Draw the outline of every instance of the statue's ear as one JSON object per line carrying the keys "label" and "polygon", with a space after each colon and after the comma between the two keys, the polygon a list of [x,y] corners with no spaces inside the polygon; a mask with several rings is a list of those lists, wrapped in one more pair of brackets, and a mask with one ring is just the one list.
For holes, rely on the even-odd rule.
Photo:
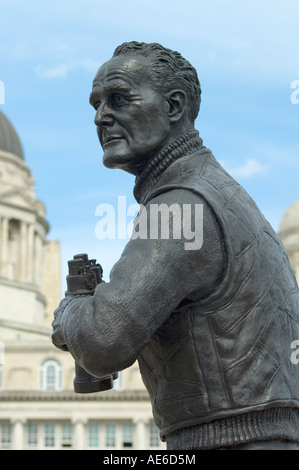
{"label": "statue's ear", "polygon": [[178,89],[180,90],[173,90],[168,93],[166,97],[169,104],[168,116],[171,123],[174,123],[180,120],[184,113],[187,105],[186,93],[182,90]]}

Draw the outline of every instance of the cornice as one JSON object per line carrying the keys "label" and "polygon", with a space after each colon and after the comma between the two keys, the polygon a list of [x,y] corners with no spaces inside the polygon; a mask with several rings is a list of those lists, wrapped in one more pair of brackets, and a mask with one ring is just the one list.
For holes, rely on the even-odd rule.
{"label": "cornice", "polygon": [[113,391],[115,390],[88,394],[77,394],[72,391],[62,391],[58,392],[50,391],[11,391],[0,391],[0,402],[21,402],[36,401],[40,402],[45,401],[49,402],[72,401],[118,401],[116,402],[125,401],[140,401],[149,402],[149,396],[147,392],[142,390],[122,391]]}
{"label": "cornice", "polygon": [[29,291],[35,293],[37,297],[37,299],[45,305],[46,305],[47,301],[45,296],[40,292],[39,287],[35,284],[21,281],[8,279],[0,276],[0,285],[13,288],[18,289]]}
{"label": "cornice", "polygon": [[24,323],[10,320],[2,319],[0,319],[0,325],[2,328],[6,328],[11,329],[17,331],[21,331],[29,333],[32,333],[49,337],[52,331],[52,330],[46,327],[29,324]]}
{"label": "cornice", "polygon": [[25,161],[18,156],[10,152],[4,151],[5,150],[0,150],[0,160],[9,162],[14,164],[23,170],[25,170],[31,177],[31,172]]}

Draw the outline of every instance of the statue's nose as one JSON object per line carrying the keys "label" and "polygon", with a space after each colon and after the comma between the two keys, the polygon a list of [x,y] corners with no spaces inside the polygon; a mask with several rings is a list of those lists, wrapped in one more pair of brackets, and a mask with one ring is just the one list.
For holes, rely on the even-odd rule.
{"label": "statue's nose", "polygon": [[94,123],[95,121],[96,126],[100,127],[103,126],[107,126],[112,125],[114,121],[114,117],[112,112],[110,108],[105,104],[101,104],[97,110],[96,113]]}

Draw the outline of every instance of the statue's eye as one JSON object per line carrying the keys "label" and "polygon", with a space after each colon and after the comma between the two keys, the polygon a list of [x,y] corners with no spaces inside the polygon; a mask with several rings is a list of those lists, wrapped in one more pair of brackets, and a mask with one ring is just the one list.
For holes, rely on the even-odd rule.
{"label": "statue's eye", "polygon": [[120,107],[126,105],[128,102],[127,98],[124,96],[120,94],[113,94],[112,98],[111,99],[112,105],[116,107]]}
{"label": "statue's eye", "polygon": [[96,111],[99,107],[101,103],[100,101],[95,101],[97,102],[94,102],[93,106]]}

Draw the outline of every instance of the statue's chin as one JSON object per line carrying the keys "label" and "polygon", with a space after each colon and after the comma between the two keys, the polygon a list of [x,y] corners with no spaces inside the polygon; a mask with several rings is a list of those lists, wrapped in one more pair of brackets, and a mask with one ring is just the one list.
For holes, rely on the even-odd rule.
{"label": "statue's chin", "polygon": [[108,168],[117,168],[121,167],[126,162],[129,157],[129,154],[126,141],[123,139],[115,139],[103,145],[104,154],[103,157],[103,164]]}
{"label": "statue's chin", "polygon": [[113,169],[121,169],[126,171],[130,173],[135,173],[134,169],[132,168],[131,167],[130,162],[126,160],[127,159],[118,155],[108,156],[107,157],[104,153],[103,159],[103,163],[106,168]]}
{"label": "statue's chin", "polygon": [[136,175],[141,172],[139,166],[142,166],[142,159],[139,160],[137,156],[135,157],[129,152],[127,147],[125,143],[119,142],[118,145],[104,147],[103,164],[106,168],[113,169],[121,169],[132,174]]}

